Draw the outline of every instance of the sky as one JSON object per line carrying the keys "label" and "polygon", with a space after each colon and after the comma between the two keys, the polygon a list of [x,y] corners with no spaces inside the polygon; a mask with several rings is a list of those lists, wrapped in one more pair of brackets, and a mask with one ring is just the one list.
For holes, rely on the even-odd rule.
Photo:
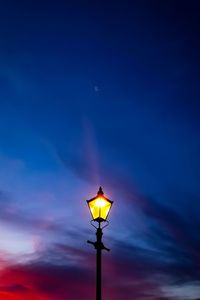
{"label": "sky", "polygon": [[91,219],[86,200],[94,197],[101,185],[106,196],[114,202],[109,218],[110,224],[104,229],[103,242],[112,251],[103,253],[102,271],[103,275],[103,300],[194,300],[200,298],[200,161],[199,157],[200,149],[200,89],[199,85],[200,47],[200,5],[198,0],[184,1],[173,0],[73,1],[9,1],[1,1],[0,15],[0,300],[92,300],[95,296],[95,250],[86,240],[95,240],[95,230],[90,224]]}

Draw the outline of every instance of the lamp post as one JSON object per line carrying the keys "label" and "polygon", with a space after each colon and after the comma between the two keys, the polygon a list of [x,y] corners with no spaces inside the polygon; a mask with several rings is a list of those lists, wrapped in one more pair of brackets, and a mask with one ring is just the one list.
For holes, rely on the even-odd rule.
{"label": "lamp post", "polygon": [[[91,244],[95,247],[96,251],[96,300],[101,300],[101,251],[104,250],[110,251],[110,249],[106,248],[102,242],[102,236],[103,234],[102,229],[106,227],[109,223],[108,223],[107,218],[108,216],[113,203],[114,202],[105,197],[102,188],[100,187],[98,192],[96,196],[93,198],[87,201],[92,216],[91,225],[93,226],[97,229],[96,232],[96,242],[86,241]],[[100,225],[105,221],[107,224],[103,226]],[[93,222],[97,222],[97,226],[94,225]]]}

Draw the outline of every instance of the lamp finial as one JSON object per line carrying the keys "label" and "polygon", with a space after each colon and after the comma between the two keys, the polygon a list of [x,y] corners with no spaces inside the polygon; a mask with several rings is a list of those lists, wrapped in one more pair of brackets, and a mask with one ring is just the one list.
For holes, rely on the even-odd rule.
{"label": "lamp finial", "polygon": [[100,185],[99,190],[97,194],[98,195],[103,195],[104,194],[101,186]]}

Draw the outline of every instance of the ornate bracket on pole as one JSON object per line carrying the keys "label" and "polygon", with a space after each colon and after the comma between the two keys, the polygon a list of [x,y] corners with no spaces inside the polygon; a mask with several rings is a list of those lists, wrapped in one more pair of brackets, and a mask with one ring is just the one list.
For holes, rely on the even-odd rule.
{"label": "ornate bracket on pole", "polygon": [[88,240],[87,243],[92,244],[96,250],[104,250],[109,251],[111,250],[104,246],[104,245],[102,241],[102,234],[103,236],[102,228],[97,228],[96,237],[97,235],[97,240],[98,241],[94,242]]}

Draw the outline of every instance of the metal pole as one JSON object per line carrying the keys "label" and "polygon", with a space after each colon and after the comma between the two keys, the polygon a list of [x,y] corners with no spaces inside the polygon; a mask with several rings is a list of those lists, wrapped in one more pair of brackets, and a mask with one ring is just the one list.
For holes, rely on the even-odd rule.
{"label": "metal pole", "polygon": [[96,300],[101,300],[101,267],[101,260],[102,242],[102,237],[103,233],[101,227],[97,228],[96,237],[97,237],[96,258]]}
{"label": "metal pole", "polygon": [[101,278],[102,280],[101,271],[101,254],[102,250],[110,251],[110,249],[106,248],[102,242],[102,236],[103,234],[101,226],[100,228],[100,223],[99,221],[99,226],[97,229],[96,234],[96,238],[97,238],[96,242],[86,241],[91,244],[95,247],[96,251],[96,300],[101,300],[102,291],[102,287]]}

